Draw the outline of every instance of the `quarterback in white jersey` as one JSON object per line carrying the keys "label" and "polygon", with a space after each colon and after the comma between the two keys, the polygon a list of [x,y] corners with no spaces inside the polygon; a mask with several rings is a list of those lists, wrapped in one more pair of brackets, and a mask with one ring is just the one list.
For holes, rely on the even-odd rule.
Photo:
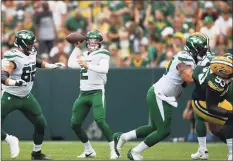
{"label": "quarterback in white jersey", "polygon": [[109,144],[111,153],[110,154],[110,159],[114,159],[119,158],[115,151],[114,146],[113,137],[113,133],[109,126],[106,122],[106,113],[105,92],[104,88],[107,81],[107,75],[109,68],[110,55],[109,51],[105,49],[101,49],[101,43],[103,39],[101,33],[97,30],[93,31],[89,31],[86,36],[86,46],[89,49],[80,55],[80,49],[75,48],[70,57],[68,62],[68,66],[72,68],[80,67],[80,92],[79,96],[74,103],[72,111],[72,116],[71,120],[72,128],[84,145],[84,152],[77,157],[80,158],[95,157],[96,153],[92,147],[89,141],[85,130],[81,127],[84,120],[92,107],[93,109],[94,119],[101,130],[103,134],[107,140]]}
{"label": "quarterback in white jersey", "polygon": [[[50,159],[41,152],[41,148],[43,140],[44,134],[44,130],[46,126],[46,121],[43,115],[41,108],[39,104],[32,94],[30,93],[32,88],[35,77],[36,67],[43,68],[47,68],[54,69],[63,66],[61,63],[51,64],[42,61],[36,57],[37,53],[36,49],[34,46],[35,38],[34,34],[30,31],[26,30],[21,30],[16,33],[14,42],[15,48],[11,49],[5,53],[2,61],[1,78],[3,93],[1,100],[1,114],[2,124],[7,116],[8,115],[15,110],[20,110],[30,121],[34,126],[35,130],[34,129],[33,139],[34,143],[33,148],[31,155],[31,159],[36,160],[45,160]],[[4,131],[2,129],[1,133],[2,139],[6,141],[10,148],[12,158],[16,158],[19,154],[18,140],[15,136],[9,135]]]}
{"label": "quarterback in white jersey", "polygon": [[128,158],[131,160],[142,160],[143,158],[141,154],[143,151],[163,140],[169,135],[171,131],[172,113],[173,107],[177,107],[178,105],[177,101],[187,84],[193,83],[192,72],[191,72],[196,66],[199,61],[206,55],[208,48],[208,38],[204,35],[200,33],[194,33],[186,39],[185,50],[179,52],[174,55],[172,59],[168,65],[166,71],[162,77],[150,88],[147,94],[147,104],[149,108],[151,123],[151,125],[145,125],[133,130],[126,133],[114,133],[114,140],[116,145],[115,149],[119,155],[122,147],[126,142],[132,139],[140,138],[144,138],[144,140],[134,148],[128,151]]}

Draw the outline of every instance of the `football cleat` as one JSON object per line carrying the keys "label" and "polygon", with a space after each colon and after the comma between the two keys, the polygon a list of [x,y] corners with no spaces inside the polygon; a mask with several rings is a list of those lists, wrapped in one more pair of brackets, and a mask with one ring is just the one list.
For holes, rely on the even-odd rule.
{"label": "football cleat", "polygon": [[76,157],[78,158],[92,158],[96,157],[96,153],[93,149],[93,151],[85,151],[80,155]]}
{"label": "football cleat", "polygon": [[209,158],[208,154],[208,150],[207,149],[205,150],[201,150],[200,147],[196,153],[191,155],[191,158],[194,160],[200,159],[203,160],[208,160],[208,156]]}
{"label": "football cleat", "polygon": [[114,133],[113,140],[114,138],[114,145],[116,153],[120,158],[120,154],[122,146],[126,143],[126,140],[122,137],[122,133],[118,132],[120,133]]}
{"label": "football cleat", "polygon": [[9,146],[11,154],[11,158],[13,158],[13,159],[17,157],[18,157],[20,151],[19,146],[19,141],[17,137],[10,135],[8,135],[8,139],[9,138],[7,143]]}
{"label": "football cleat", "polygon": [[49,157],[42,153],[40,152],[42,151],[34,152],[36,151],[32,151],[31,155],[31,159],[34,160],[51,160]]}
{"label": "football cleat", "polygon": [[232,159],[232,154],[228,154],[228,160],[231,160],[232,161],[233,157]]}
{"label": "football cleat", "polygon": [[110,158],[111,159],[118,159],[119,157],[116,152],[114,148],[112,151],[111,149]]}
{"label": "football cleat", "polygon": [[128,159],[133,160],[143,160],[143,158],[141,154],[136,152],[131,149],[129,150],[127,155]]}

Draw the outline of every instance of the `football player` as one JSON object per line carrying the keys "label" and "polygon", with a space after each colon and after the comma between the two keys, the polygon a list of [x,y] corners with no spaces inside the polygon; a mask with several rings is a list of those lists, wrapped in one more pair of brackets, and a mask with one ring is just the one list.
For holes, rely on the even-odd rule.
{"label": "football player", "polygon": [[[43,140],[44,134],[44,130],[46,126],[46,121],[42,112],[40,105],[31,93],[31,89],[32,89],[36,71],[36,67],[41,68],[46,68],[53,69],[58,68],[64,66],[62,63],[50,64],[40,60],[41,59],[36,58],[37,52],[36,48],[34,46],[35,40],[35,36],[31,31],[25,30],[21,30],[16,33],[14,45],[16,47],[9,50],[4,53],[4,57],[2,61],[1,78],[3,92],[1,100],[1,114],[2,124],[7,115],[8,115],[15,110],[21,111],[28,120],[34,125],[33,143],[33,150],[30,157],[34,160],[44,160],[49,159],[46,155],[41,152],[41,148]],[[19,154],[19,140],[14,136],[8,134],[2,130],[1,133],[1,139],[6,141],[10,148],[11,154],[11,158],[16,158]]]}
{"label": "football player", "polygon": [[106,121],[105,85],[107,81],[107,75],[109,68],[110,55],[109,51],[105,49],[101,49],[101,43],[103,40],[101,33],[97,30],[93,31],[89,31],[86,36],[86,46],[88,50],[83,52],[77,63],[71,63],[78,60],[73,59],[74,55],[76,55],[78,50],[77,48],[74,49],[69,59],[68,66],[72,68],[78,66],[74,64],[78,63],[81,68],[80,75],[80,92],[79,96],[74,103],[72,111],[72,116],[71,120],[72,128],[78,137],[84,145],[84,152],[77,157],[80,158],[95,157],[96,153],[89,141],[87,135],[85,131],[82,127],[83,122],[92,107],[94,118],[98,126],[107,140],[109,144],[111,153],[110,154],[110,159],[114,159],[118,158],[114,148],[113,133]]}
{"label": "football player", "polygon": [[203,59],[209,49],[208,38],[206,35],[199,33],[195,33],[190,35],[186,40],[185,50],[181,51],[174,55],[167,68],[165,73],[149,90],[147,94],[147,104],[149,108],[151,123],[151,125],[142,126],[136,129],[123,134],[119,133],[114,133],[114,139],[118,155],[120,155],[120,151],[123,145],[128,141],[132,139],[141,138],[145,138],[141,143],[132,149],[128,150],[128,158],[131,160],[142,160],[143,158],[141,154],[143,151],[151,147],[159,142],[163,140],[170,134],[171,130],[172,114],[172,110],[177,107],[178,104],[177,101],[182,93],[187,84],[193,83],[191,72],[196,66],[199,61]]}
{"label": "football player", "polygon": [[[193,78],[195,82],[196,86],[192,98],[193,98],[192,102],[192,106],[199,119],[202,119],[210,123],[210,130],[217,136],[222,140],[227,143],[229,150],[228,160],[232,160],[232,149],[233,127],[233,117],[232,104],[233,100],[232,91],[233,85],[232,81],[233,73],[233,67],[232,54],[228,53],[223,56],[217,56],[211,61],[210,66],[204,67],[199,66],[194,70],[193,74]],[[194,159],[208,159],[206,144],[205,140],[205,136],[203,136],[202,140],[199,141],[199,147],[198,152],[190,156]],[[212,124],[222,125],[219,127],[211,125]]]}

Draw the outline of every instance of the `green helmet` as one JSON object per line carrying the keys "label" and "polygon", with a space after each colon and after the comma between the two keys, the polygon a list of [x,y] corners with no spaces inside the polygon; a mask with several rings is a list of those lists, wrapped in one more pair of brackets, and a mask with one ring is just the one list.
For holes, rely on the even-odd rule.
{"label": "green helmet", "polygon": [[15,40],[14,44],[15,46],[20,48],[21,49],[25,52],[27,53],[32,50],[33,46],[35,42],[35,37],[33,33],[34,32],[32,32],[28,30],[22,30],[18,31],[15,35]]}
{"label": "green helmet", "polygon": [[89,50],[92,51],[99,49],[101,47],[101,43],[103,40],[103,38],[100,32],[101,31],[95,30],[93,31],[89,31],[86,35],[86,45]]}
{"label": "green helmet", "polygon": [[185,49],[191,53],[194,58],[194,59],[199,60],[201,60],[207,53],[208,50],[209,52],[209,39],[206,35],[202,33],[197,32],[189,36],[186,40]]}

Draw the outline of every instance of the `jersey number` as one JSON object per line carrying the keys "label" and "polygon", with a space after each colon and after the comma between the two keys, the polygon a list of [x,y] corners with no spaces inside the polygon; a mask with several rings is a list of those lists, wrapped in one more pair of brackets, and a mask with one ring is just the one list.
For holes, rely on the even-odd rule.
{"label": "jersey number", "polygon": [[224,80],[217,76],[215,80],[216,83],[220,84],[220,86],[224,88],[226,84]]}
{"label": "jersey number", "polygon": [[36,70],[36,64],[33,64],[35,65],[25,67],[23,68],[23,72],[21,78],[23,80],[26,82],[30,82],[34,81],[35,74]]}
{"label": "jersey number", "polygon": [[81,76],[81,80],[87,80],[88,78],[88,76],[87,69],[83,68],[82,67],[80,72]]}
{"label": "jersey number", "polygon": [[208,72],[209,67],[205,67],[204,69],[203,67],[203,73],[200,74],[199,73],[198,78],[201,85],[205,80],[206,76],[207,78]]}

